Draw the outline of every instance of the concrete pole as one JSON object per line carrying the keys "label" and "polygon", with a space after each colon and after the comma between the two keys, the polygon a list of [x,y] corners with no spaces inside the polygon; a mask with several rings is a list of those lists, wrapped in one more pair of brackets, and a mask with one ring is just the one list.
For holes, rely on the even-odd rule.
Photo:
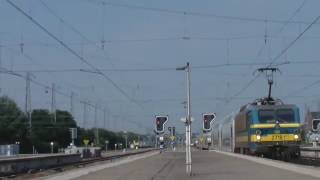
{"label": "concrete pole", "polygon": [[128,148],[127,145],[128,143],[127,142],[128,136],[126,132],[125,135],[125,148],[127,149]]}
{"label": "concrete pole", "polygon": [[85,101],[81,102],[83,103],[83,121],[82,125],[85,130],[86,127],[86,123],[87,109],[87,102]]}
{"label": "concrete pole", "polygon": [[97,104],[93,107],[95,108],[94,121],[95,134],[96,142],[97,146],[99,143],[99,132],[97,123],[98,113],[97,115],[98,111],[97,112],[98,108],[98,105]]}
{"label": "concrete pole", "polygon": [[104,129],[107,129],[106,124],[106,110],[105,108],[103,112],[103,116],[104,122],[103,120],[104,124]]}
{"label": "concrete pole", "polygon": [[30,84],[31,78],[31,73],[29,72],[27,72],[26,77],[26,97],[25,101],[26,99],[25,106],[25,112],[26,112],[29,123],[29,126],[31,132],[32,127],[31,110],[31,88]]}
{"label": "concrete pole", "polygon": [[74,117],[74,92],[71,92],[70,101],[70,112],[73,117]]}
{"label": "concrete pole", "polygon": [[192,171],[192,167],[191,150],[191,99],[190,94],[191,86],[190,73],[190,69],[189,62],[188,62],[186,67],[187,73],[187,81],[188,85],[187,90],[187,112],[188,112],[187,116],[188,116],[186,120],[186,136],[187,140],[186,149],[187,150],[186,157],[186,171],[188,175],[191,175]]}
{"label": "concrete pole", "polygon": [[52,99],[51,106],[51,112],[52,112],[54,117],[53,122],[56,123],[56,106],[55,91],[55,85],[53,82],[52,85],[51,94],[52,92],[51,96],[52,95],[51,101]]}

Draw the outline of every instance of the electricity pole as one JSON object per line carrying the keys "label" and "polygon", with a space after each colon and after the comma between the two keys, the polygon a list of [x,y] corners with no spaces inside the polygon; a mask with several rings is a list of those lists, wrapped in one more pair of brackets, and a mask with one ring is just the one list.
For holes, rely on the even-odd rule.
{"label": "electricity pole", "polygon": [[56,123],[56,106],[55,91],[55,83],[52,83],[51,96],[52,94],[51,99],[51,111],[53,114],[53,122]]}
{"label": "electricity pole", "polygon": [[94,122],[95,132],[96,144],[99,144],[99,132],[97,124],[97,117],[98,119],[97,115],[98,111],[97,113],[98,107],[97,103],[94,107],[95,109],[94,118]]}
{"label": "electricity pole", "polygon": [[85,130],[86,127],[86,122],[87,110],[87,106],[88,102],[87,101],[83,101],[80,103],[83,103],[83,124],[82,125]]}
{"label": "electricity pole", "polygon": [[106,109],[104,109],[103,112],[103,116],[104,122],[103,120],[104,124],[104,129],[108,129],[106,127]]}
{"label": "electricity pole", "polygon": [[28,120],[29,124],[30,132],[32,131],[32,125],[31,112],[32,114],[31,109],[31,89],[30,84],[31,78],[31,74],[32,73],[28,72],[26,74],[26,87],[25,104],[25,110]]}
{"label": "electricity pole", "polygon": [[73,117],[74,115],[74,93],[72,90],[71,94],[70,99],[71,97],[70,102],[70,112]]}

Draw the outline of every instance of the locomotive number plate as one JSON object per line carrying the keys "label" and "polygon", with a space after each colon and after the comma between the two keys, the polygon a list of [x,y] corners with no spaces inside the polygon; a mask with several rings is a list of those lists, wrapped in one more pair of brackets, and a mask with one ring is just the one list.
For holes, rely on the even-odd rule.
{"label": "locomotive number plate", "polygon": [[287,139],[289,138],[285,135],[272,135],[272,141],[282,141]]}

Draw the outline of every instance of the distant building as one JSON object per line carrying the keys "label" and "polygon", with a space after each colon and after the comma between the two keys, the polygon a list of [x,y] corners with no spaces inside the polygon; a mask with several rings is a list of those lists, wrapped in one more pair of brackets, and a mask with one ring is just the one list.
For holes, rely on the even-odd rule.
{"label": "distant building", "polygon": [[306,143],[312,143],[316,142],[319,143],[320,137],[320,130],[319,132],[320,125],[319,127],[320,112],[313,112],[307,111],[305,118],[305,124],[303,128],[304,130],[304,132]]}

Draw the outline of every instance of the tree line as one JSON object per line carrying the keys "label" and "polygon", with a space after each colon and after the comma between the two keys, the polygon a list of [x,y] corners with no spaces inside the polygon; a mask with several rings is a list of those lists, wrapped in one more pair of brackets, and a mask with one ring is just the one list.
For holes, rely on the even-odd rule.
{"label": "tree line", "polygon": [[108,149],[114,149],[114,144],[125,144],[125,135],[127,138],[127,142],[137,141],[140,138],[144,138],[137,134],[129,132],[125,134],[122,132],[115,132],[99,128],[99,140],[96,139],[96,129],[93,128],[89,129],[80,128],[77,124],[74,118],[68,111],[56,110],[55,114],[46,109],[33,109],[31,115],[31,126],[27,114],[19,108],[15,101],[6,96],[0,96],[0,145],[13,144],[20,144],[20,153],[31,153],[35,151],[39,153],[49,153],[51,149],[50,141],[54,143],[53,147],[55,152],[62,148],[65,148],[71,144],[71,137],[70,128],[77,128],[77,139],[75,139],[75,146],[84,146],[84,140],[88,140],[90,145],[92,144],[105,148],[105,142],[108,141]]}

